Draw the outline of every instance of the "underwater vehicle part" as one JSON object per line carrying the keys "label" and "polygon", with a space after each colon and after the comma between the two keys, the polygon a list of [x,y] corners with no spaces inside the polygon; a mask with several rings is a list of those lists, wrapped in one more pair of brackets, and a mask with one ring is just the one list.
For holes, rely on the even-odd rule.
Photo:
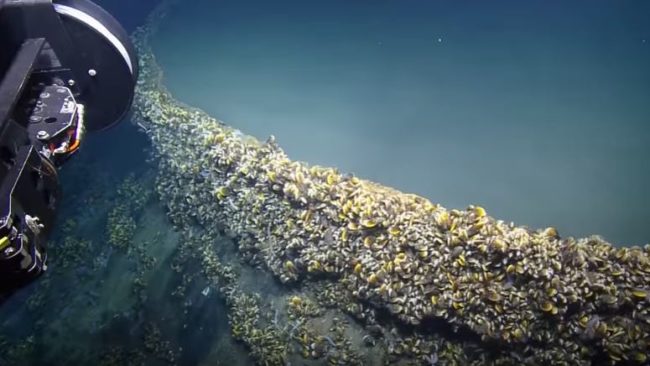
{"label": "underwater vehicle part", "polygon": [[138,74],[137,57],[126,32],[106,11],[88,0],[50,0],[14,1],[0,0],[0,123],[0,295],[17,287],[47,269],[45,241],[52,230],[60,196],[57,168],[78,151],[86,130],[101,130],[114,125],[122,119],[130,107]]}

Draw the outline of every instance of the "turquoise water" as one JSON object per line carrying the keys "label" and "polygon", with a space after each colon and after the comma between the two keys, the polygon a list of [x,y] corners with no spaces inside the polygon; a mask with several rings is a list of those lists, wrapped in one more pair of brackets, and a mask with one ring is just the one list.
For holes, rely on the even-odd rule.
{"label": "turquoise water", "polygon": [[650,40],[649,3],[640,1],[572,3],[553,1],[460,2],[424,1],[200,1],[184,2],[163,25],[155,41],[155,52],[165,72],[165,82],[175,96],[261,139],[273,133],[292,158],[336,167],[405,191],[417,193],[446,206],[462,208],[473,202],[485,206],[493,216],[533,227],[556,226],[562,235],[584,236],[596,233],[617,244],[645,244],[650,236],[647,213],[650,202],[650,118]]}
{"label": "turquoise water", "polygon": [[[650,240],[647,209],[650,205],[650,16],[650,3],[644,1],[571,3],[554,1],[286,1],[184,0],[170,12],[153,39],[154,53],[165,74],[164,83],[177,98],[261,139],[273,134],[292,159],[332,166],[407,192],[415,192],[452,209],[480,203],[491,216],[533,227],[556,226],[562,236],[600,234],[616,245],[644,244]],[[331,289],[339,277],[305,275],[302,283],[282,284],[261,261],[247,261],[241,243],[214,233],[212,225],[201,225],[189,218],[197,213],[174,209],[190,202],[182,184],[201,186],[209,171],[192,177],[159,169],[148,137],[128,120],[114,129],[89,135],[79,154],[60,171],[63,198],[56,229],[49,242],[49,270],[41,277],[0,303],[0,365],[249,365],[260,359],[239,329],[244,321],[232,315],[243,309],[214,277],[215,267],[227,268],[237,276],[234,294],[255,298],[260,321],[252,329],[277,331],[290,353],[283,364],[327,364],[339,352],[360,356],[363,364],[432,364],[467,359],[531,356],[517,350],[529,340],[526,335],[519,343],[480,340],[488,326],[462,327],[439,316],[427,318],[419,328],[396,318],[386,309]],[[647,324],[650,287],[622,289],[590,297],[587,315],[542,313],[539,324],[572,326],[587,318],[576,344],[593,346],[590,362],[604,362],[607,334],[597,324],[609,324],[610,333],[626,319],[641,319],[638,324]],[[155,5],[154,1],[98,1],[132,32]],[[324,356],[305,358],[301,330],[313,331],[309,342],[335,338],[334,324],[346,334]],[[493,285],[509,291],[532,288],[516,267]],[[423,354],[399,357],[394,349],[408,337],[433,343],[420,346]],[[610,272],[630,270],[648,254],[640,249],[638,257],[612,259]],[[592,267],[580,273],[595,287],[618,283]],[[321,311],[318,315],[291,317],[295,297]],[[530,343],[537,357],[558,344],[552,339]],[[465,259],[455,248],[447,257],[449,276]],[[581,256],[564,247],[561,263],[573,263]],[[113,232],[134,224],[123,242],[112,240]],[[467,299],[488,307],[501,299]],[[525,305],[527,310],[540,312],[536,299]],[[642,364],[648,360],[633,353],[625,356]],[[375,330],[365,317],[378,318]],[[171,195],[161,182],[180,191]],[[220,263],[205,265],[206,256]]]}

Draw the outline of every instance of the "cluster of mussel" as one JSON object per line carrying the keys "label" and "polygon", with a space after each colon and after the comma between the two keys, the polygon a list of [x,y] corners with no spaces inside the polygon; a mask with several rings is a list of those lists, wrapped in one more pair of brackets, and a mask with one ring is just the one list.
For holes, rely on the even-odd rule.
{"label": "cluster of mussel", "polygon": [[162,339],[162,332],[155,323],[148,323],[144,330],[143,339],[144,348],[147,352],[154,355],[170,364],[174,364],[177,357],[178,357],[175,351],[173,350],[170,342]]}
{"label": "cluster of mussel", "polygon": [[138,183],[133,176],[128,176],[118,189],[116,200],[117,204],[112,208],[108,215],[107,227],[108,243],[118,248],[125,249],[129,247],[136,230],[136,226],[135,213],[143,208],[149,197],[149,192]]}
{"label": "cluster of mussel", "polygon": [[[286,338],[281,335],[281,330],[264,318],[260,306],[260,298],[258,294],[250,294],[241,290],[238,285],[238,276],[231,265],[222,263],[212,247],[215,238],[218,234],[208,232],[196,233],[191,226],[178,226],[182,228],[181,242],[178,249],[178,260],[172,266],[177,268],[177,272],[182,272],[184,267],[191,258],[199,261],[204,277],[208,280],[210,288],[215,288],[224,298],[229,309],[228,316],[233,338],[243,342],[250,350],[251,357],[259,364],[272,365],[284,365],[287,355],[287,349]],[[173,197],[165,197],[165,190],[159,189],[161,195],[173,202]],[[163,177],[158,184],[160,188],[167,179]],[[177,220],[188,219],[184,217]]]}
{"label": "cluster of mussel", "polygon": [[[188,215],[204,226],[218,225],[236,239],[241,256],[270,270],[283,282],[302,283],[325,278],[338,283],[343,290],[339,295],[342,304],[358,303],[389,314],[398,321],[422,333],[434,331],[424,326],[433,320],[444,323],[451,331],[473,333],[482,345],[496,345],[505,350],[492,360],[510,359],[515,363],[588,364],[592,362],[646,364],[650,347],[650,246],[616,248],[597,236],[581,239],[561,238],[553,227],[535,231],[493,218],[480,206],[449,210],[414,194],[406,194],[331,168],[291,161],[272,138],[263,143],[227,126],[204,113],[176,102],[160,83],[160,72],[147,45],[147,28],[136,36],[142,70],[136,97],[136,118],[152,139],[162,174],[169,175],[167,193],[183,199],[172,215]],[[477,355],[482,363],[492,362]]]}

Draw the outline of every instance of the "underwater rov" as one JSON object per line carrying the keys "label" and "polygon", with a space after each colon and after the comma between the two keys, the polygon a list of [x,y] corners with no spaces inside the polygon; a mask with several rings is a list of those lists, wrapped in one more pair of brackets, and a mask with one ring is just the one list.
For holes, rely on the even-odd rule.
{"label": "underwater rov", "polygon": [[138,70],[137,58],[127,33],[113,17],[97,5],[87,0],[0,0],[0,297],[40,274],[47,269],[46,238],[52,230],[60,196],[57,169],[72,155],[78,151],[85,130],[102,130],[118,123],[131,106]]}

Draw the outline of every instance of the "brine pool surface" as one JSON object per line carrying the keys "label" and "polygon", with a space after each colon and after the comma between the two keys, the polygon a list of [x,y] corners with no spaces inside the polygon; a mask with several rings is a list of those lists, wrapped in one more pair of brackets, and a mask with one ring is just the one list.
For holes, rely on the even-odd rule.
{"label": "brine pool surface", "polygon": [[563,236],[599,234],[617,245],[646,244],[650,239],[647,212],[650,202],[650,88],[650,4],[639,1],[572,3],[554,1],[500,2],[399,0],[321,1],[199,0],[181,2],[164,22],[154,40],[154,52],[165,73],[165,83],[176,98],[200,108],[244,132],[262,139],[273,133],[292,159],[331,166],[408,192],[417,193],[450,208],[463,208],[470,204],[483,205],[492,216],[536,228],[554,225]]}

